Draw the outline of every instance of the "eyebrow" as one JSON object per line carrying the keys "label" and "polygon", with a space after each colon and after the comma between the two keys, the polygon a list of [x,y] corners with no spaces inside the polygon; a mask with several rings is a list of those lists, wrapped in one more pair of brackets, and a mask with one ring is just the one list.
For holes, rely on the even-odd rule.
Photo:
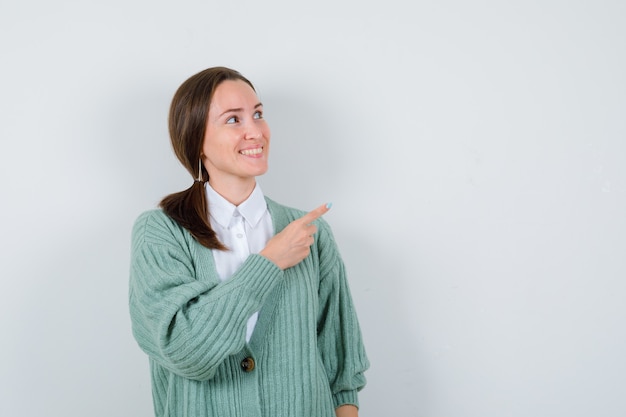
{"label": "eyebrow", "polygon": [[[232,108],[234,109],[229,109],[225,111],[217,117],[221,117],[229,113],[235,113],[243,111],[243,108]],[[256,109],[263,106],[264,105],[260,102],[254,106],[254,109]]]}

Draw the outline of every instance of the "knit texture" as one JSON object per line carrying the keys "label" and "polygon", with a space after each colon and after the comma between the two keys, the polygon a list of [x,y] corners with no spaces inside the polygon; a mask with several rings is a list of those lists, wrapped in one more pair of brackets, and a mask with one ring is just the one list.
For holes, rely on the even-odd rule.
{"label": "knit texture", "polygon": [[[149,355],[155,416],[164,417],[335,417],[334,408],[346,404],[358,405],[357,392],[365,386],[364,372],[369,366],[349,290],[344,267],[329,226],[322,218],[314,222],[318,228],[310,255],[297,265],[284,271],[259,254],[251,254],[231,279],[221,282],[217,275],[211,250],[202,246],[184,229],[160,210],[144,212],[136,221],[132,235],[129,299],[133,334],[141,349]],[[276,203],[266,197],[276,233],[306,213]],[[247,319],[256,311],[261,312],[250,342],[245,341]],[[240,364],[247,358],[253,358],[256,367],[250,372],[245,372]]]}

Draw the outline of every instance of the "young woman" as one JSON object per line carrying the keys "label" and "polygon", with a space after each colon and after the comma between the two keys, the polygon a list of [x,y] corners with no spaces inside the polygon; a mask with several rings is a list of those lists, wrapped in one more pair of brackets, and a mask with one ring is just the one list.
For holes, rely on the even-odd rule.
{"label": "young woman", "polygon": [[138,344],[149,355],[155,416],[182,417],[353,417],[358,415],[357,392],[365,386],[364,371],[369,367],[345,275],[344,266],[328,224],[320,218],[331,206],[325,204],[308,213],[280,205],[264,196],[254,177],[267,172],[271,133],[263,115],[263,107],[252,84],[238,72],[218,66],[203,71],[186,80],[177,91],[170,107],[169,130],[175,154],[195,180],[190,189],[164,197],[160,208],[143,213],[133,225],[129,298],[133,332]]}

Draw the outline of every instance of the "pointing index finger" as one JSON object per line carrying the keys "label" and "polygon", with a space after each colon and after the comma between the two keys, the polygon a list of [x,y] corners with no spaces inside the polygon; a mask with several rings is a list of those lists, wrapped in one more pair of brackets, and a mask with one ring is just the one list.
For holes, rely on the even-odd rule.
{"label": "pointing index finger", "polygon": [[328,203],[323,205],[322,205],[312,210],[300,218],[300,220],[306,224],[310,224],[311,223],[329,211],[332,206],[332,203]]}

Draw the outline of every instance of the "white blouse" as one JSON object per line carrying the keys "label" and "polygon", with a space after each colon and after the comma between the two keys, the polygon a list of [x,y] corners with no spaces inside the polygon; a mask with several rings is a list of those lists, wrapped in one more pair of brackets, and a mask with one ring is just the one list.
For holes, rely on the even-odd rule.
{"label": "white blouse", "polygon": [[[262,191],[258,183],[248,198],[237,207],[229,202],[217,192],[206,181],[205,185],[210,215],[210,223],[218,238],[229,250],[225,251],[216,250],[212,251],[219,278],[224,281],[231,277],[243,263],[249,255],[258,253],[263,249],[274,234],[273,223]],[[257,321],[259,312],[255,312],[249,319],[247,324],[246,341],[249,341]]]}

